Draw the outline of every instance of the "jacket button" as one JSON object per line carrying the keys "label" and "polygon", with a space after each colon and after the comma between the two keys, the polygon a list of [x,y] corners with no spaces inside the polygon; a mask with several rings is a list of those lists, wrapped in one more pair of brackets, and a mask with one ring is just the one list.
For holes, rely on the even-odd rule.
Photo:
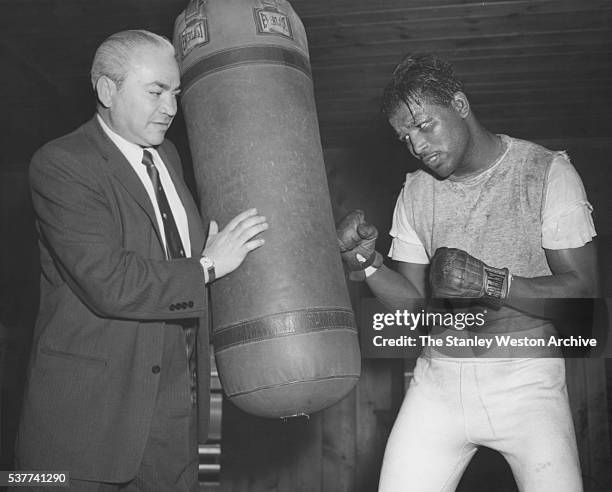
{"label": "jacket button", "polygon": [[181,305],[182,308],[185,309],[188,307],[188,303],[187,302],[183,302]]}
{"label": "jacket button", "polygon": [[151,367],[153,368],[151,369],[153,374],[157,374],[161,371],[161,367],[159,365],[155,365]]}
{"label": "jacket button", "polygon": [[191,308],[194,306],[194,302],[193,301],[189,301],[188,303],[188,307]]}
{"label": "jacket button", "polygon": [[169,307],[170,310],[173,311],[177,308],[176,307],[174,304],[171,304]]}

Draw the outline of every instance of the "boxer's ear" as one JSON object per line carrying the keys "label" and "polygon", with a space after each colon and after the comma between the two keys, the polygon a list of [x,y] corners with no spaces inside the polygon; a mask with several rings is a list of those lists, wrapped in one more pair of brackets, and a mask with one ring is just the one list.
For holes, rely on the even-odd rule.
{"label": "boxer's ear", "polygon": [[451,104],[461,117],[465,118],[469,115],[470,111],[470,105],[467,96],[461,91],[459,91],[454,94]]}

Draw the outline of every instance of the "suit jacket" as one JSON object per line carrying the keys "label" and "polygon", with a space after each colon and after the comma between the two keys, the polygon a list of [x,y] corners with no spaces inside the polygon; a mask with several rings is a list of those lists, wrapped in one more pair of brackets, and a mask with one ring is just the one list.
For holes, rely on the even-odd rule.
{"label": "suit jacket", "polygon": [[167,140],[157,149],[168,169],[187,214],[192,251],[196,257],[167,261],[153,207],[142,183],[124,156],[106,135],[95,117],[74,132],[47,144],[34,155],[30,168],[30,182],[38,229],[41,260],[41,295],[16,450],[19,465],[31,469],[68,470],[74,478],[99,481],[128,481],[134,477],[142,457],[156,400],[164,334],[173,320],[196,318],[201,320],[196,340],[198,368],[199,438],[205,441],[209,409],[209,363],[206,291],[203,272],[198,258],[205,242],[205,232],[195,203],[183,181],[179,156],[171,143]]}

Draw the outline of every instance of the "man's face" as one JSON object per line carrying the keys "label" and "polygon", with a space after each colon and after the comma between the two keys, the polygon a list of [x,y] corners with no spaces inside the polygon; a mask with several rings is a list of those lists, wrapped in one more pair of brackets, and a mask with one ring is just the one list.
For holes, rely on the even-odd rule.
{"label": "man's face", "polygon": [[178,66],[174,57],[170,51],[154,48],[143,48],[133,53],[131,67],[122,84],[112,92],[108,115],[111,128],[122,137],[131,142],[144,147],[155,146],[161,144],[177,110],[176,97],[179,91],[180,77]]}
{"label": "man's face", "polygon": [[422,100],[411,103],[410,107],[404,104],[400,105],[388,120],[401,141],[405,143],[412,155],[419,159],[430,170],[441,178],[446,178],[452,175],[459,176],[467,172],[465,161],[470,136],[464,117],[454,104],[446,107]]}

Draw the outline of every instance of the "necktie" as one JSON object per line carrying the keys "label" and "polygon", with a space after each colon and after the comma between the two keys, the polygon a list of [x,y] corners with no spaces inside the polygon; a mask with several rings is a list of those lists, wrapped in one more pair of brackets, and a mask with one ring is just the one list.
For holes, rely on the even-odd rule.
{"label": "necktie", "polygon": [[151,153],[146,148],[143,152],[142,163],[146,166],[148,174],[151,180],[164,226],[165,237],[168,256],[170,259],[175,258],[181,258],[185,257],[184,248],[178,230],[159,176],[157,168],[155,167]]}
{"label": "necktie", "polygon": [[[185,257],[184,248],[178,230],[159,176],[158,171],[154,164],[152,156],[148,150],[144,149],[143,154],[142,163],[146,166],[149,177],[151,180],[164,226],[167,250],[169,259]],[[196,366],[194,344],[195,346],[195,328],[187,321],[183,324],[187,358],[189,366],[190,380],[190,390],[192,403],[195,404],[196,396]]]}

